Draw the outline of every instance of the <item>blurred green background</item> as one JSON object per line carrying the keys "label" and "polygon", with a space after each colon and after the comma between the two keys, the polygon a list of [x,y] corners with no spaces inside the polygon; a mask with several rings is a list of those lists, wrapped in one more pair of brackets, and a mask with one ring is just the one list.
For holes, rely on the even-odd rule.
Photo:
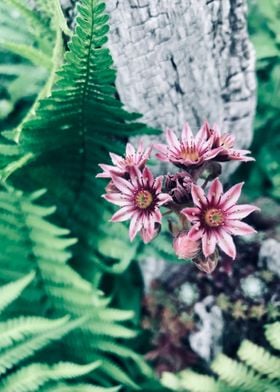
{"label": "blurred green background", "polygon": [[256,158],[256,162],[243,166],[236,174],[236,178],[246,180],[246,189],[250,199],[254,199],[260,196],[269,196],[280,202],[280,118],[279,114],[280,102],[280,4],[279,0],[249,0],[248,26],[250,35],[256,51],[256,67],[258,87],[256,115],[254,125],[254,139],[251,147],[252,151],[252,155]]}

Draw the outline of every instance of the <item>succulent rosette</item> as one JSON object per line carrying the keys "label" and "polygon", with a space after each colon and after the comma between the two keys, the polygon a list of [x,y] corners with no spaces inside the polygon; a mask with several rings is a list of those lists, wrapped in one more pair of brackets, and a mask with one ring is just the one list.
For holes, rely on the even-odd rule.
{"label": "succulent rosette", "polygon": [[210,186],[207,196],[204,191],[200,186],[193,184],[191,192],[195,207],[190,207],[184,208],[181,212],[193,225],[188,234],[189,239],[196,241],[201,240],[202,244],[202,250],[205,258],[213,254],[217,245],[224,252],[234,260],[236,257],[236,248],[231,235],[246,235],[256,233],[253,228],[240,220],[259,208],[252,205],[246,204],[236,205],[236,203],[240,196],[243,183],[236,184],[223,194],[223,187],[219,179],[215,179]]}
{"label": "succulent rosette", "polygon": [[125,179],[112,174],[112,181],[117,191],[108,193],[102,196],[110,202],[121,207],[112,217],[111,222],[120,222],[130,220],[129,235],[131,242],[135,237],[139,231],[144,242],[147,243],[153,239],[157,233],[157,224],[161,224],[162,216],[159,207],[171,201],[171,196],[166,193],[162,193],[162,185],[163,177],[154,178],[152,173],[146,166],[142,172],[136,168],[132,168],[130,174],[130,180]]}

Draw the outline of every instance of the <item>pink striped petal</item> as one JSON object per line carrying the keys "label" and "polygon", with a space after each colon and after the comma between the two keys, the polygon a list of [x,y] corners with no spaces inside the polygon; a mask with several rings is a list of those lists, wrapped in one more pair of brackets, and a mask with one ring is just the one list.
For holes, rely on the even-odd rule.
{"label": "pink striped petal", "polygon": [[208,135],[209,125],[207,121],[205,121],[202,126],[199,130],[195,137],[196,146],[197,145],[201,145],[208,137]]}
{"label": "pink striped petal", "polygon": [[144,148],[143,139],[140,139],[139,144],[138,142],[137,153],[139,155],[143,155],[144,151]]}
{"label": "pink striped petal", "polygon": [[120,177],[113,175],[112,178],[112,180],[114,184],[122,193],[127,194],[129,195],[134,189],[131,183],[128,181]]}
{"label": "pink striped petal", "polygon": [[177,137],[173,131],[171,129],[167,128],[165,134],[167,142],[171,148],[172,147],[177,148],[177,149],[180,148],[180,144]]}
{"label": "pink striped petal", "polygon": [[127,143],[126,148],[126,156],[135,155],[135,150],[134,146],[130,143]]}
{"label": "pink striped petal", "polygon": [[139,182],[139,178],[141,177],[141,173],[139,169],[137,167],[133,166],[129,168],[129,172],[130,178],[131,183],[135,189],[138,188]]}
{"label": "pink striped petal", "polygon": [[208,193],[208,197],[209,203],[218,204],[220,200],[221,196],[223,192],[223,188],[222,184],[217,177],[212,183],[209,189]]}
{"label": "pink striped petal", "polygon": [[190,240],[197,241],[201,239],[204,234],[204,230],[200,228],[200,226],[199,224],[195,224],[190,230],[188,233],[188,237]]}
{"label": "pink striped petal", "polygon": [[146,184],[147,184],[151,187],[153,186],[154,182],[154,178],[152,173],[146,166],[143,171],[143,179],[145,180]]}
{"label": "pink striped petal", "polygon": [[127,206],[123,207],[114,214],[111,219],[112,222],[120,222],[125,221],[129,219],[135,214],[135,210],[134,207],[130,206]]}
{"label": "pink striped petal", "polygon": [[157,153],[156,156],[159,160],[166,162],[169,162],[169,159],[167,155],[161,153]]}
{"label": "pink striped petal", "polygon": [[133,240],[138,232],[141,230],[142,226],[142,222],[141,218],[138,214],[134,214],[131,220],[129,228],[129,233],[130,241],[134,241]]}
{"label": "pink striped petal", "polygon": [[233,235],[246,235],[254,233],[256,233],[256,230],[252,227],[245,223],[237,220],[227,220],[225,224],[224,229],[229,233]]}
{"label": "pink striped petal", "polygon": [[236,248],[232,238],[227,232],[223,230],[218,230],[220,231],[216,231],[217,243],[218,245],[221,249],[223,251],[229,256],[233,259],[237,258],[236,257]]}
{"label": "pink striped petal", "polygon": [[182,130],[181,137],[183,142],[189,142],[187,143],[191,142],[194,139],[192,130],[191,129],[188,123],[185,123]]}
{"label": "pink striped petal", "polygon": [[158,144],[155,144],[153,145],[155,149],[159,151],[165,155],[169,154],[168,153],[168,147],[166,145],[157,143]]}
{"label": "pink striped petal", "polygon": [[192,222],[199,220],[199,215],[201,214],[201,210],[198,208],[192,207],[188,207],[181,210],[181,213],[186,216],[189,221]]}
{"label": "pink striped petal", "polygon": [[232,160],[242,161],[244,162],[255,161],[255,158],[246,156],[241,152],[243,150],[226,150],[228,157]]}
{"label": "pink striped petal", "polygon": [[198,207],[202,207],[203,205],[207,205],[207,200],[205,194],[203,190],[200,186],[193,184],[192,187],[191,192],[194,204],[198,206]]}
{"label": "pink striped petal", "polygon": [[111,178],[113,174],[117,176],[123,175],[123,171],[116,167],[111,165],[101,164],[99,164],[99,166],[103,171],[102,173],[98,173],[96,176],[96,178]]}
{"label": "pink striped petal", "polygon": [[156,207],[153,214],[153,218],[155,222],[160,223],[161,223],[162,217],[162,215],[159,209],[157,208]]}
{"label": "pink striped petal", "polygon": [[220,138],[221,136],[221,132],[219,127],[217,123],[214,123],[212,127],[212,131],[214,134],[216,139],[217,137]]}
{"label": "pink striped petal", "polygon": [[156,178],[154,182],[154,187],[157,193],[160,193],[162,188],[163,178],[163,176],[160,176]]}
{"label": "pink striped petal", "polygon": [[141,236],[145,244],[146,244],[152,241],[157,233],[155,229],[156,228],[151,228],[153,229],[142,229],[140,233]]}
{"label": "pink striped petal", "polygon": [[227,219],[242,219],[246,217],[251,213],[255,211],[259,211],[261,210],[257,207],[249,204],[242,204],[240,205],[235,205],[227,210],[226,213]]}
{"label": "pink striped petal", "polygon": [[235,205],[240,196],[241,192],[244,182],[236,184],[232,187],[221,197],[220,206],[222,208],[225,210]]}
{"label": "pink striped petal", "polygon": [[216,244],[217,242],[214,233],[211,234],[210,232],[205,232],[202,237],[202,250],[205,257],[207,257],[213,254],[215,250]]}
{"label": "pink striped petal", "polygon": [[216,147],[218,148],[211,149],[211,150],[204,153],[203,155],[203,159],[205,160],[209,160],[214,158],[220,153],[223,151],[223,147]]}
{"label": "pink striped petal", "polygon": [[130,204],[131,202],[123,197],[125,196],[119,193],[107,193],[109,194],[102,195],[102,197],[113,204],[117,205],[123,207],[121,206],[126,206]]}
{"label": "pink striped petal", "polygon": [[165,193],[162,193],[157,196],[158,201],[158,205],[161,206],[167,203],[172,201],[173,200],[171,196],[169,194]]}
{"label": "pink striped petal", "polygon": [[114,153],[109,153],[110,156],[112,161],[115,164],[113,165],[118,165],[122,160],[123,162],[123,158],[120,156]]}

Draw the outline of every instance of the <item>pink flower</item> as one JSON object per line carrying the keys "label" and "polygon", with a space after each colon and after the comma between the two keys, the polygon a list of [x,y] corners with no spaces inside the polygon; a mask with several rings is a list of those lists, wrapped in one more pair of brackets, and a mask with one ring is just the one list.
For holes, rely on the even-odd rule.
{"label": "pink flower", "polygon": [[252,227],[240,220],[259,208],[247,204],[235,205],[240,195],[243,183],[236,184],[225,193],[223,193],[223,188],[221,182],[216,178],[212,183],[209,189],[207,197],[202,188],[197,185],[193,185],[191,192],[194,203],[196,207],[183,209],[182,212],[193,225],[189,233],[189,238],[194,241],[202,240],[202,249],[203,253],[206,258],[213,254],[217,245],[228,255],[234,260],[236,256],[236,249],[231,235],[244,235],[256,232]]}
{"label": "pink flower", "polygon": [[112,174],[112,181],[117,190],[116,192],[110,192],[102,196],[106,199],[106,200],[121,207],[113,216],[111,221],[116,222],[121,222],[131,219],[129,230],[130,241],[132,242],[139,230],[145,244],[151,241],[157,233],[157,228],[161,222],[162,216],[159,207],[173,199],[167,193],[161,193],[162,187],[162,177],[154,178],[150,170],[146,166],[142,172],[137,168],[132,167],[130,173],[130,180],[127,180],[116,175]]}
{"label": "pink flower", "polygon": [[191,259],[195,257],[198,253],[200,249],[200,245],[199,241],[194,241],[190,239],[189,240],[188,233],[186,232],[182,232],[177,235],[173,242],[173,246],[176,256],[180,259]]}
{"label": "pink flower", "polygon": [[221,148],[212,148],[213,141],[213,137],[207,138],[207,135],[205,127],[201,128],[195,137],[194,136],[187,122],[183,128],[180,141],[178,139],[173,131],[169,129],[166,130],[166,138],[168,145],[162,144],[157,144],[153,146],[160,152],[156,154],[158,159],[168,162],[171,162],[181,167],[195,166],[201,165],[205,161],[213,159],[221,150]]}
{"label": "pink flower", "polygon": [[125,158],[113,153],[109,153],[112,161],[112,163],[116,166],[104,164],[99,164],[103,172],[96,175],[97,178],[110,178],[114,175],[123,176],[130,171],[131,167],[142,169],[150,155],[151,151],[151,147],[148,147],[145,151],[143,145],[143,141],[141,140],[136,151],[132,144],[127,143],[126,147],[126,151]]}
{"label": "pink flower", "polygon": [[221,134],[220,130],[216,124],[211,128],[206,121],[203,126],[207,133],[209,139],[213,138],[213,148],[221,148],[220,152],[216,155],[215,160],[220,161],[224,161],[235,160],[247,162],[256,160],[254,158],[245,156],[251,152],[248,150],[241,150],[234,149],[235,137],[229,133]]}

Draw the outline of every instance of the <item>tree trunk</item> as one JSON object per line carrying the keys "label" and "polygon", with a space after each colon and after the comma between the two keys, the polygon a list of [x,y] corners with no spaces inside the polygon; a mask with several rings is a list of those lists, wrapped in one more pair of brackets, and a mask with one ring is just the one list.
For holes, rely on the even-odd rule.
{"label": "tree trunk", "polygon": [[[106,0],[107,7],[110,17],[110,34],[109,45],[118,72],[117,86],[120,97],[128,109],[142,113],[147,124],[163,129],[167,126],[179,131],[185,121],[189,122],[195,131],[206,118],[211,123],[217,122],[225,133],[229,131],[235,133],[238,147],[248,147],[252,138],[252,121],[254,116],[256,83],[254,69],[254,51],[248,38],[246,16],[247,7],[244,0],[128,0],[124,1],[114,0]],[[235,165],[227,165],[226,173],[232,172]]]}

